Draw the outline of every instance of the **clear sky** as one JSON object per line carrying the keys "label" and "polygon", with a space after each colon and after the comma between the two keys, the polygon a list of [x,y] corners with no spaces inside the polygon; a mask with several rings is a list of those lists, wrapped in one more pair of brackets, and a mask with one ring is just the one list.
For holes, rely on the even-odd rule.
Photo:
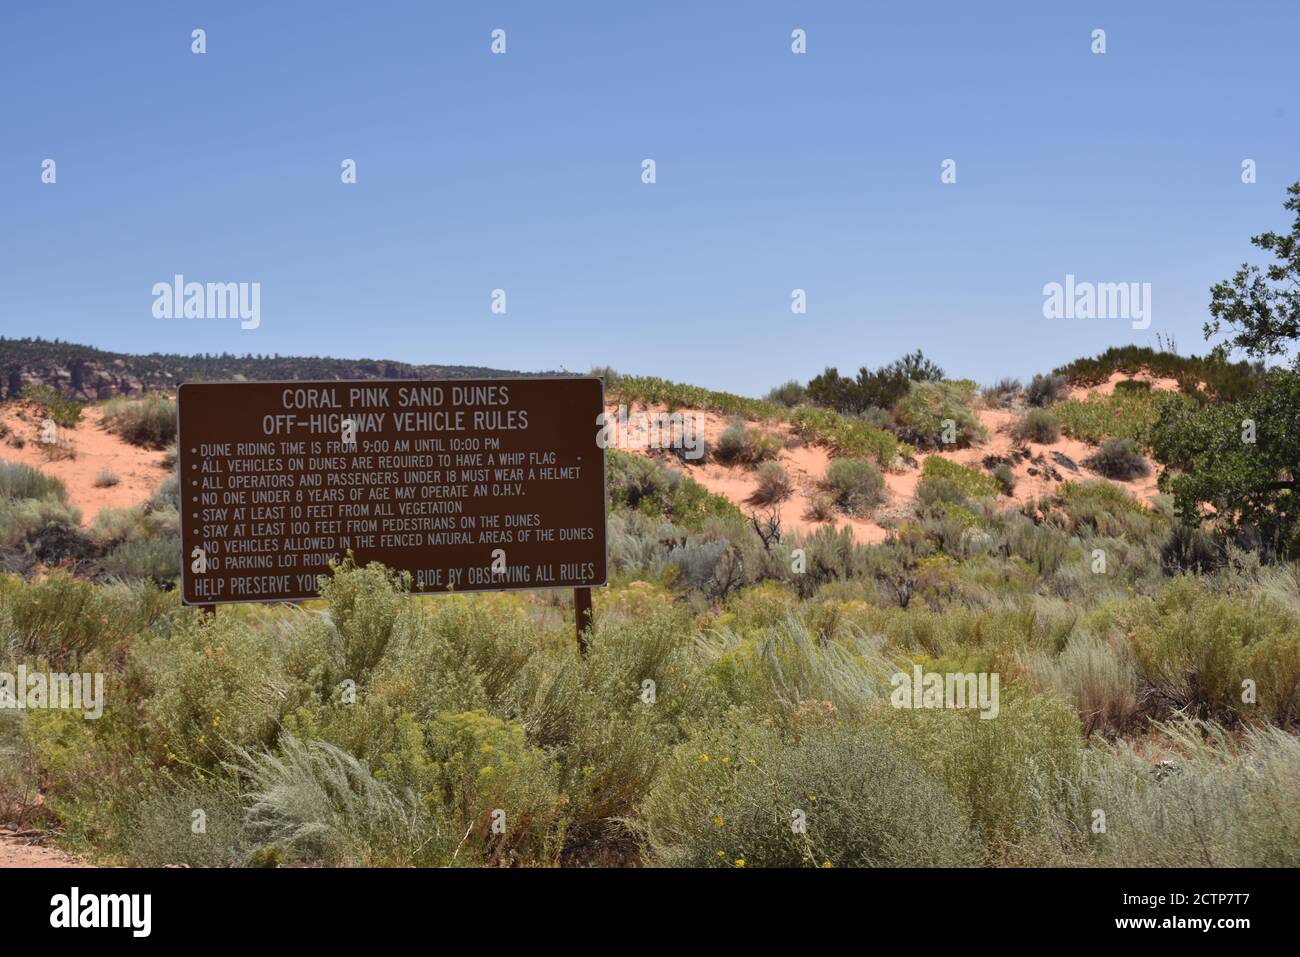
{"label": "clear sky", "polygon": [[[0,333],[67,338],[111,350],[311,354],[583,372],[595,364],[752,394],[834,364],[849,372],[921,347],[952,375],[984,381],[1031,374],[1111,345],[1173,335],[1181,352],[1201,351],[1209,285],[1255,254],[1248,236],[1287,225],[1285,186],[1300,177],[1300,2],[1262,2],[973,3],[761,2],[97,2],[3,4],[0,32]],[[1070,273],[1083,282],[1151,282],[1153,323],[1144,331],[1123,320],[1045,320],[1042,287]],[[243,331],[236,320],[154,319],[152,287],[178,273],[193,281],[261,283],[261,327]],[[808,313],[791,314],[792,289],[807,290]],[[207,54],[191,53],[192,29],[207,30]],[[340,183],[342,160],[357,161],[357,184]],[[494,288],[506,290],[507,314],[490,313]],[[793,29],[807,31],[807,54],[791,53]],[[494,28],[506,30],[506,55],[489,50]],[[957,161],[957,183],[940,183],[943,160]],[[1257,183],[1241,183],[1242,160],[1257,161]],[[57,161],[57,183],[40,182],[44,159]],[[645,158],[657,162],[657,183],[640,182]],[[1106,31],[1106,54],[1091,53],[1093,29]]]}

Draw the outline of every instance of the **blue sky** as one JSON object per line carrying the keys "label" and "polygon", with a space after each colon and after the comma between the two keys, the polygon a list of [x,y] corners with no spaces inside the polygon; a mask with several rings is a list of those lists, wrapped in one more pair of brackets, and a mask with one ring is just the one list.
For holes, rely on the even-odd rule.
{"label": "blue sky", "polygon": [[[880,364],[919,346],[956,377],[1026,376],[1115,344],[1173,336],[1182,352],[1201,351],[1209,285],[1255,254],[1248,236],[1289,223],[1280,203],[1300,171],[1296,2],[1007,3],[658,3],[7,3],[0,17],[0,332],[70,339],[113,350],[311,354],[579,371],[598,364],[757,395],[784,379]],[[1042,287],[1071,273],[1081,280],[1151,282],[1154,322],[1143,332],[1122,320],[1045,320]],[[178,273],[199,282],[261,282],[262,324],[153,318],[151,288]],[[808,54],[790,53],[790,31],[807,30]],[[807,290],[808,314],[790,314],[793,288]],[[507,315],[490,314],[492,289],[507,291]],[[357,160],[357,185],[339,182],[344,158]],[[489,52],[492,29],[506,29],[507,54]],[[207,54],[190,53],[193,28],[207,30]],[[43,159],[57,160],[57,184],[40,183]],[[656,160],[658,183],[641,184],[642,159]],[[1240,182],[1244,158],[1257,161],[1258,183]],[[957,183],[940,183],[940,163],[956,160]],[[1106,30],[1106,54],[1089,51],[1093,29]]]}

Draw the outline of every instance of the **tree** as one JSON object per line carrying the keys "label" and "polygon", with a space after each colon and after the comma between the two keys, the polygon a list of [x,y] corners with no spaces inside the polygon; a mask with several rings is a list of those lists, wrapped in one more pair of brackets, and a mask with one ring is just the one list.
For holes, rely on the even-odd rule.
{"label": "tree", "polygon": [[912,381],[941,381],[944,374],[942,368],[924,357],[920,349],[872,372],[866,367],[861,367],[855,380],[841,375],[836,368],[830,367],[809,382],[807,392],[809,399],[819,405],[850,414],[859,414],[869,408],[890,409],[909,392]]}
{"label": "tree", "polygon": [[1300,555],[1300,497],[1296,481],[1300,474],[1300,372],[1276,368],[1268,373],[1257,391],[1242,401],[1197,407],[1167,403],[1153,433],[1154,455],[1168,466],[1159,479],[1161,489],[1173,493],[1178,513],[1185,523],[1198,525],[1209,518],[1258,539],[1258,543],[1275,556]]}
{"label": "tree", "polygon": [[[1272,253],[1277,261],[1263,269],[1245,262],[1232,278],[1214,285],[1211,290],[1211,319],[1204,327],[1206,340],[1219,333],[1225,324],[1232,329],[1232,338],[1215,349],[1221,356],[1232,349],[1239,349],[1256,358],[1264,359],[1286,354],[1300,338],[1300,181],[1290,185],[1284,208],[1297,214],[1290,233],[1281,235],[1271,231],[1252,237],[1251,243],[1258,248]],[[1300,352],[1293,359],[1294,367],[1300,372]]]}
{"label": "tree", "polygon": [[[1240,400],[1193,408],[1167,404],[1153,432],[1153,450],[1166,467],[1159,479],[1161,489],[1173,493],[1177,511],[1186,524],[1198,524],[1210,518],[1231,530],[1253,536],[1261,547],[1275,556],[1300,555],[1300,374],[1300,359],[1297,355],[1293,369],[1275,368],[1264,374],[1257,388]],[[1259,359],[1284,355],[1300,341],[1300,184],[1291,185],[1285,207],[1298,214],[1289,236],[1268,232],[1252,238],[1253,245],[1273,253],[1279,262],[1263,270],[1245,263],[1231,279],[1211,288],[1211,321],[1204,326],[1207,340],[1228,325],[1233,337],[1214,350],[1221,359],[1232,349],[1240,349]]]}

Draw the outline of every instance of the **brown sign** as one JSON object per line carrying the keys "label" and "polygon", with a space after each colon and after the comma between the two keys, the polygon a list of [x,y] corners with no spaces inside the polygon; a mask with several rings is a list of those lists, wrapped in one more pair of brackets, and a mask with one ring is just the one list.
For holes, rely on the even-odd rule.
{"label": "brown sign", "polygon": [[359,564],[376,561],[409,574],[417,592],[601,586],[606,580],[604,452],[597,440],[604,399],[601,379],[569,377],[431,381],[413,380],[184,384],[178,394],[183,600],[187,605],[313,598],[330,562],[351,552]]}

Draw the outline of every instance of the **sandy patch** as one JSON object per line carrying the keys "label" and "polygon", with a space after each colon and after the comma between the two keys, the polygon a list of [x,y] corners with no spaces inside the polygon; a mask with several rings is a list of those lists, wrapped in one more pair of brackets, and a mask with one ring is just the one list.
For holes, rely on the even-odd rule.
{"label": "sandy patch", "polygon": [[91,865],[67,853],[35,843],[39,836],[29,832],[17,832],[9,830],[0,830],[0,868],[87,868]]}
{"label": "sandy patch", "polygon": [[[81,423],[74,429],[59,429],[58,436],[75,452],[75,457],[51,458],[40,441],[41,419],[34,408],[24,403],[7,403],[0,407],[0,422],[25,442],[21,449],[8,444],[8,436],[0,439],[0,459],[27,464],[63,481],[67,489],[69,502],[82,511],[82,525],[90,525],[101,509],[127,507],[147,500],[167,475],[162,452],[145,449],[127,443],[103,429],[101,408],[85,406]],[[96,487],[95,478],[103,469],[112,472],[121,480],[114,486]]]}
{"label": "sandy patch", "polygon": [[1180,386],[1177,379],[1156,376],[1144,370],[1132,374],[1120,372],[1112,373],[1106,381],[1093,386],[1074,386],[1068,390],[1067,397],[1071,399],[1083,399],[1090,395],[1100,395],[1107,396],[1113,394],[1117,383],[1121,381],[1130,380],[1149,382],[1153,391],[1179,391]]}

